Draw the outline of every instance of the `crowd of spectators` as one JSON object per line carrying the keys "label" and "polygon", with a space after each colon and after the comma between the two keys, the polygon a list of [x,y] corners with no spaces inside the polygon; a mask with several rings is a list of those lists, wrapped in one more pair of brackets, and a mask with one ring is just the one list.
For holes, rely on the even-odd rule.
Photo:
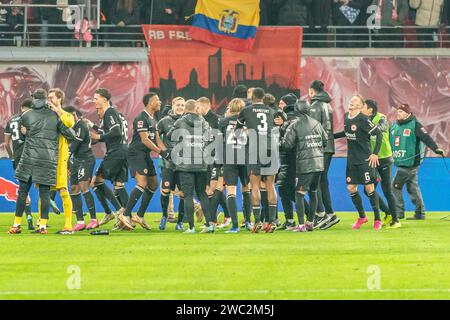
{"label": "crowd of spectators", "polygon": [[[404,47],[406,38],[410,42],[417,41],[415,46],[432,47],[437,46],[442,37],[444,28],[450,19],[450,0],[261,0],[261,25],[305,26],[304,47],[369,47]],[[137,44],[142,37],[138,35],[134,38],[128,34],[133,33],[133,28],[128,27],[143,24],[191,24],[197,0],[101,0],[102,24],[109,35],[100,37],[103,41],[115,46]],[[85,4],[87,0],[0,0],[1,3],[10,3],[14,4],[25,3],[58,5],[60,7],[46,8],[34,8],[28,12],[27,19],[29,23],[42,24],[40,45],[69,45],[74,36],[73,31],[68,30],[65,24],[70,15],[64,5]],[[24,8],[0,7],[0,45],[19,45],[18,41],[23,30]],[[402,26],[417,26],[403,30]],[[376,6],[381,9],[376,11],[370,6]],[[97,4],[96,0],[91,0],[91,4]],[[134,32],[140,33],[137,26]]]}

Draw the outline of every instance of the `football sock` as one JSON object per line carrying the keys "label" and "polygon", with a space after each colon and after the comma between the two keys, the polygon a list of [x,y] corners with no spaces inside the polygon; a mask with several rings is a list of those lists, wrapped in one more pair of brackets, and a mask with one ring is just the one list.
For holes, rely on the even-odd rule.
{"label": "football sock", "polygon": [[236,195],[230,194],[232,195],[228,195],[227,200],[227,205],[229,209],[231,217],[232,222],[232,226],[233,228],[237,228],[239,227],[237,211],[237,204]]}
{"label": "football sock", "polygon": [[381,220],[380,216],[379,205],[379,200],[378,193],[375,191],[369,194],[368,193],[369,200],[374,212],[374,216],[375,220]]}
{"label": "football sock", "polygon": [[364,218],[366,217],[361,197],[358,191],[355,191],[357,192],[351,194],[351,199],[354,205],[358,212],[360,218]]}
{"label": "football sock", "polygon": [[121,203],[120,203],[114,195],[112,189],[107,186],[106,184],[103,184],[98,187],[102,188],[106,199],[112,204],[116,211],[120,210],[122,207]]}
{"label": "football sock", "polygon": [[64,215],[64,221],[65,221],[64,225],[64,229],[67,230],[72,230],[72,214],[73,206],[71,198],[69,192],[66,190],[60,190],[60,195],[62,200]]}
{"label": "football sock", "polygon": [[104,195],[103,189],[102,188],[98,188],[98,186],[94,186],[93,190],[97,197],[100,203],[104,209],[105,214],[110,214],[112,213],[107,201]]}
{"label": "football sock", "polygon": [[245,221],[249,223],[251,222],[251,199],[251,192],[249,191],[247,191],[243,193],[243,212]]}
{"label": "football sock", "polygon": [[115,189],[114,191],[116,196],[114,197],[118,198],[119,202],[123,208],[126,208],[127,204],[128,204],[129,198],[128,194],[125,188],[126,187],[120,186],[122,187],[115,187]]}
{"label": "football sock", "polygon": [[166,193],[162,191],[161,192],[160,200],[162,211],[163,217],[168,217],[168,209],[170,197],[170,193]]}
{"label": "football sock", "polygon": [[78,222],[84,221],[83,213],[83,209],[82,202],[81,193],[77,193],[79,194],[72,194],[71,197],[73,205],[73,208],[76,213],[76,217]]}
{"label": "football sock", "polygon": [[139,208],[137,214],[139,217],[143,218],[150,203],[155,192],[147,188],[145,188],[145,190],[143,194],[141,203]]}
{"label": "football sock", "polygon": [[305,209],[304,195],[298,192],[297,191],[295,196],[296,200],[296,211],[299,223],[299,225],[303,225],[305,223],[304,219]]}
{"label": "football sock", "polygon": [[252,208],[255,221],[255,224],[261,222],[261,207],[257,206],[253,206],[253,208]]}
{"label": "football sock", "polygon": [[14,225],[12,226],[16,227],[20,226],[22,221],[22,217],[21,216],[19,217],[20,216],[15,216],[14,221]]}
{"label": "football sock", "polygon": [[261,220],[265,222],[269,222],[269,207],[267,190],[265,189],[260,189],[261,199],[261,212],[262,216]]}
{"label": "football sock", "polygon": [[48,219],[43,219],[42,217],[39,221],[39,228],[42,229],[46,229],[47,227]]}
{"label": "football sock", "polygon": [[214,193],[210,200],[210,209],[211,221],[215,223],[217,223],[217,212],[220,201],[223,194],[223,192],[219,190],[215,189]]}
{"label": "football sock", "polygon": [[277,212],[277,205],[271,204],[269,206],[269,218],[268,222],[271,223],[272,223],[276,220]]}
{"label": "football sock", "polygon": [[31,210],[31,206],[30,204],[26,204],[25,208],[25,212],[27,217],[32,219]]}
{"label": "football sock", "polygon": [[220,195],[219,203],[223,210],[225,218],[229,218],[231,217],[228,206],[227,205],[227,199],[225,195],[224,191],[220,191],[221,194]]}
{"label": "football sock", "polygon": [[92,219],[96,219],[96,213],[95,202],[92,194],[90,190],[87,191],[83,193],[83,197],[88,208],[91,220]]}
{"label": "football sock", "polygon": [[133,208],[134,208],[136,204],[139,200],[144,192],[144,188],[138,185],[136,185],[136,186],[132,191],[130,194],[129,200],[127,201],[127,205],[124,214],[124,216],[131,217]]}

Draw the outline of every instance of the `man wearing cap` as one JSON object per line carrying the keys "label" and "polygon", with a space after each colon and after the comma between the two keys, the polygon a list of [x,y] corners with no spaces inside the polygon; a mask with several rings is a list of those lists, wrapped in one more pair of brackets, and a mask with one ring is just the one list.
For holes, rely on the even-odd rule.
{"label": "man wearing cap", "polygon": [[393,192],[397,202],[397,213],[399,218],[404,218],[405,207],[402,192],[403,186],[406,184],[408,192],[415,207],[415,215],[408,220],[425,220],[425,208],[418,181],[418,171],[425,155],[425,146],[429,147],[435,153],[443,156],[444,152],[429,135],[425,129],[413,114],[410,106],[406,104],[401,104],[397,109],[397,121],[392,126],[390,133],[390,143],[393,151],[394,163],[398,170],[393,182]]}

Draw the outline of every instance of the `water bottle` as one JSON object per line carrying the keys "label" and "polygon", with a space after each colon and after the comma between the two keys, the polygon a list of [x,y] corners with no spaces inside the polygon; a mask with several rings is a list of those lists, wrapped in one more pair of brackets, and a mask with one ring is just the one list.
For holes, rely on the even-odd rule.
{"label": "water bottle", "polygon": [[92,235],[109,235],[109,230],[95,230],[90,233]]}

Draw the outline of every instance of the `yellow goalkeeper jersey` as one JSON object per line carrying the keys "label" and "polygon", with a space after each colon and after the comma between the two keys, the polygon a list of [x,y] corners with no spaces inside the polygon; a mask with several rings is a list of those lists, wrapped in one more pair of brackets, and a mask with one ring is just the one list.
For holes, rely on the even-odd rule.
{"label": "yellow goalkeeper jersey", "polygon": [[[68,188],[68,171],[69,149],[69,141],[63,135],[59,135],[59,154],[57,170],[57,177],[55,189],[59,189],[64,188]],[[73,115],[67,112],[63,111],[62,115],[60,117],[61,121],[66,127],[71,128],[74,126],[75,122]]]}

